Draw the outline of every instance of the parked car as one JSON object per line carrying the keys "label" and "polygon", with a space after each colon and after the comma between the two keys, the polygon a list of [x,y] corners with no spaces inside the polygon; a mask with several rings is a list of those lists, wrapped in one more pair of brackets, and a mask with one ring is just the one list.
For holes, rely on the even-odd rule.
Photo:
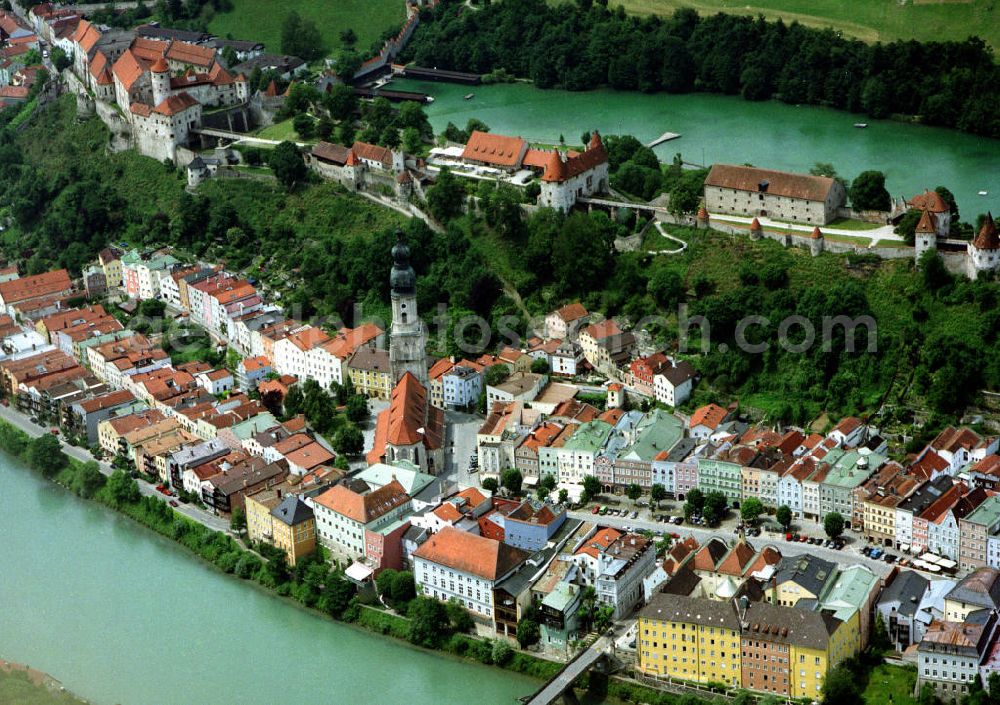
{"label": "parked car", "polygon": [[598,506],[594,506],[591,513],[594,514],[598,514],[600,510],[600,507]]}
{"label": "parked car", "polygon": [[634,510],[631,514],[631,518],[634,519],[638,518],[639,512],[636,510]]}
{"label": "parked car", "polygon": [[174,507],[178,507],[179,506],[177,501],[175,500],[170,500],[169,502],[170,506]]}

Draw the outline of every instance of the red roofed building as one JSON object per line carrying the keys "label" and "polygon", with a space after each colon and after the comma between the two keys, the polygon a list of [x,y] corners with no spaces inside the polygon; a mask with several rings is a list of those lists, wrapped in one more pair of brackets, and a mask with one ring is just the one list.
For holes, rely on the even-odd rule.
{"label": "red roofed building", "polygon": [[64,268],[31,276],[15,279],[0,283],[0,304],[10,313],[14,305],[35,300],[54,295],[66,296],[72,293],[73,289],[68,273]]}
{"label": "red roofed building", "polygon": [[378,415],[373,449],[368,453],[367,458],[369,465],[379,462],[392,463],[399,460],[406,460],[420,467],[421,471],[431,474],[436,474],[444,469],[444,412],[428,403],[427,391],[410,372],[406,372],[393,389],[389,407]]}
{"label": "red roofed building", "polygon": [[483,132],[476,130],[471,134],[462,154],[462,160],[469,163],[503,170],[509,172],[513,172],[521,169],[528,147],[527,142],[522,138],[499,135]]}
{"label": "red roofed building", "polygon": [[977,278],[979,272],[996,270],[1000,265],[1000,235],[998,235],[998,229],[991,213],[987,214],[977,235],[967,246],[967,268],[968,276],[973,279]]}
{"label": "red roofed building", "polygon": [[555,149],[548,158],[541,179],[540,205],[567,211],[571,209],[580,197],[590,196],[608,191],[608,155],[598,132],[594,132],[583,153],[563,155]]}
{"label": "red roofed building", "polygon": [[356,560],[366,558],[366,534],[370,532],[377,533],[389,528],[391,533],[403,526],[409,528],[409,521],[402,521],[411,512],[412,500],[397,479],[373,491],[358,492],[344,484],[338,484],[312,500],[320,541],[328,548],[341,556]]}
{"label": "red roofed building", "polygon": [[846,204],[846,192],[843,186],[833,178],[785,172],[742,166],[714,164],[705,182],[705,206],[710,213],[729,213],[747,217],[762,216],[823,226],[838,217],[838,210]]}
{"label": "red roofed building", "polygon": [[495,624],[497,607],[494,591],[501,582],[515,572],[528,559],[528,553],[501,542],[461,531],[451,526],[444,528],[421,545],[413,555],[414,577],[423,594],[445,602],[455,599],[472,613],[488,619]]}
{"label": "red roofed building", "polygon": [[547,315],[545,321],[545,334],[548,339],[564,339],[575,340],[580,327],[586,324],[589,318],[589,313],[581,303],[575,302],[564,306]]}
{"label": "red roofed building", "polygon": [[707,438],[717,431],[719,427],[729,416],[729,412],[722,407],[715,404],[709,404],[695,410],[690,419],[689,424],[690,433],[693,438]]}

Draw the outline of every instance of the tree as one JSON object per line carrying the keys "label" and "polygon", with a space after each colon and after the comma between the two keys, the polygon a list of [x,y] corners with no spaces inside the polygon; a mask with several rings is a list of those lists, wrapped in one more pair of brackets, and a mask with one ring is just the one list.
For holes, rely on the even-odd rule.
{"label": "tree", "polygon": [[452,630],[457,633],[466,633],[472,630],[475,625],[469,612],[458,598],[452,597],[445,605],[445,611]]}
{"label": "tree", "polygon": [[283,401],[284,414],[288,417],[293,417],[302,413],[304,401],[304,396],[301,387],[297,384],[290,387],[287,392]]}
{"label": "tree", "polygon": [[547,374],[550,370],[548,361],[544,358],[539,357],[534,360],[533,361],[530,369],[532,373],[541,374]]}
{"label": "tree", "polygon": [[330,91],[325,97],[323,101],[326,108],[334,120],[346,120],[352,117],[357,107],[358,99],[351,86],[347,84],[342,83],[333,86]]}
{"label": "tree", "polygon": [[297,134],[304,140],[310,139],[315,133],[316,124],[313,118],[304,112],[295,116],[293,120],[293,126]]}
{"label": "tree", "polygon": [[491,654],[492,662],[497,665],[502,666],[506,664],[509,661],[513,654],[513,650],[507,642],[501,639],[498,639],[493,642]]}
{"label": "tree", "polygon": [[510,375],[510,369],[504,364],[497,364],[488,367],[484,375],[484,381],[487,386],[496,386],[507,380]]}
{"label": "tree", "polygon": [[360,429],[352,423],[343,426],[335,433],[333,444],[334,450],[338,453],[344,455],[356,455],[361,453],[364,447],[364,438]]}
{"label": "tree", "polygon": [[936,692],[935,686],[931,682],[926,682],[921,686],[917,700],[918,705],[940,705],[941,701]]}
{"label": "tree", "polygon": [[704,506],[702,514],[706,522],[709,526],[715,526],[725,518],[728,507],[728,501],[726,497],[723,493],[716,491],[711,491],[705,497]]}
{"label": "tree", "polygon": [[402,143],[404,151],[409,154],[415,154],[421,151],[423,147],[423,141],[419,131],[413,127],[407,127],[403,129]]}
{"label": "tree", "polygon": [[845,523],[843,516],[836,512],[829,512],[824,519],[824,529],[826,533],[831,539],[839,537],[843,533]]}
{"label": "tree", "polygon": [[239,507],[233,509],[231,516],[230,528],[237,533],[237,535],[241,536],[247,528],[247,521],[245,511]]}
{"label": "tree", "polygon": [[412,643],[429,648],[434,648],[448,628],[449,620],[445,607],[441,602],[434,598],[423,596],[418,596],[410,604],[407,611],[407,615],[410,620],[408,639]]}
{"label": "tree", "polygon": [[748,524],[753,524],[764,511],[764,507],[761,501],[755,497],[749,497],[742,502],[740,509],[741,518]]}
{"label": "tree", "polygon": [[516,634],[518,642],[522,649],[537,644],[540,640],[540,627],[538,623],[532,620],[522,618],[517,625],[517,632]]}
{"label": "tree", "polygon": [[867,170],[858,175],[851,184],[849,195],[852,208],[857,211],[888,211],[891,206],[891,197],[885,187],[885,176],[882,172],[874,170]]}
{"label": "tree", "polygon": [[839,665],[827,673],[822,689],[824,705],[841,705],[845,703],[860,702],[861,695],[856,676],[844,665]]}
{"label": "tree", "polygon": [[557,480],[555,476],[550,473],[546,473],[540,480],[539,485],[551,491],[555,489],[557,485]]}
{"label": "tree", "polygon": [[836,178],[838,175],[836,170],[833,164],[824,162],[816,162],[809,172],[812,176],[822,176],[832,178]]}
{"label": "tree", "polygon": [[347,399],[346,410],[347,418],[354,423],[359,423],[368,418],[369,412],[367,399],[365,396],[356,394]]}
{"label": "tree", "polygon": [[80,467],[74,479],[73,488],[76,493],[80,496],[87,499],[91,498],[106,484],[106,478],[100,471],[98,464],[94,461],[88,461]]}
{"label": "tree", "polygon": [[353,46],[357,41],[357,35],[351,27],[343,30],[339,33],[339,37],[342,44],[346,46]]}
{"label": "tree", "polygon": [[666,498],[667,494],[664,486],[659,483],[654,483],[651,488],[650,495],[651,500],[658,509],[660,504]]}
{"label": "tree", "polygon": [[885,622],[881,612],[876,611],[875,620],[870,643],[873,650],[879,653],[889,651],[892,647]]}
{"label": "tree", "polygon": [[567,488],[562,488],[558,490],[558,500],[559,504],[563,505],[567,503],[569,496]]}
{"label": "tree", "polygon": [[451,172],[446,166],[441,168],[436,183],[427,190],[427,203],[432,215],[439,221],[445,222],[462,214],[465,197],[465,190],[463,185]]}
{"label": "tree", "polygon": [[775,516],[777,522],[787,531],[791,524],[793,517],[791,509],[786,505],[781,505],[777,510]]}
{"label": "tree", "polygon": [[541,502],[545,502],[547,499],[551,491],[549,488],[543,486],[539,486],[536,491],[536,495],[537,499]]}
{"label": "tree", "polygon": [[116,470],[110,477],[107,482],[105,487],[105,491],[112,504],[116,508],[139,502],[141,498],[138,486],[135,481],[128,474],[121,470]]}
{"label": "tree", "polygon": [[635,483],[630,483],[626,488],[625,493],[628,498],[634,502],[638,500],[642,494],[642,490],[640,486]]}
{"label": "tree", "polygon": [[671,214],[679,216],[682,215],[688,215],[694,213],[698,208],[702,192],[695,184],[687,180],[680,180],[669,190],[669,200],[668,209]]}
{"label": "tree", "polygon": [[482,480],[481,484],[484,489],[492,493],[496,493],[499,488],[499,484],[496,478],[489,477]]}
{"label": "tree", "polygon": [[647,285],[647,291],[661,308],[668,309],[674,308],[680,301],[684,292],[684,283],[678,271],[661,266],[654,271]]}
{"label": "tree", "polygon": [[320,597],[317,605],[321,610],[334,617],[340,617],[348,607],[355,593],[355,586],[339,572],[332,572],[326,580],[325,587]]}
{"label": "tree", "polygon": [[594,475],[588,475],[583,478],[583,488],[582,497],[585,504],[601,493],[602,489],[600,481]]}
{"label": "tree", "polygon": [[703,511],[705,502],[705,495],[699,488],[693,488],[688,492],[685,504],[685,515],[688,516],[699,514]]}
{"label": "tree", "polygon": [[391,598],[394,605],[399,605],[408,603],[416,597],[416,587],[413,572],[404,570],[395,572],[391,582],[390,589]]}
{"label": "tree", "polygon": [[293,190],[297,184],[305,180],[308,172],[298,148],[293,142],[283,141],[274,148],[268,159],[268,164],[273,171],[278,181],[289,191]]}
{"label": "tree", "polygon": [[41,471],[44,476],[51,478],[59,474],[69,464],[69,459],[62,450],[61,444],[56,436],[47,433],[30,441],[27,448],[25,459],[28,465],[34,469]]}
{"label": "tree", "polygon": [[501,484],[503,488],[513,495],[520,495],[523,481],[523,475],[516,469],[509,468],[502,473],[501,480]]}

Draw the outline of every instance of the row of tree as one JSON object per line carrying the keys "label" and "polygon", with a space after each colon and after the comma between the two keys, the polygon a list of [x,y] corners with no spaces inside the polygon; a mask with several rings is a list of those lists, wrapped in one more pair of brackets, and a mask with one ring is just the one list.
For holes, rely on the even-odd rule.
{"label": "row of tree", "polygon": [[587,90],[603,85],[622,90],[682,92],[701,91],[740,95],[748,100],[778,99],[788,103],[825,105],[882,118],[895,113],[921,116],[925,122],[990,136],[1000,136],[1000,97],[994,87],[1000,83],[1000,71],[988,46],[978,37],[959,42],[899,41],[869,45],[835,31],[724,13],[701,17],[692,9],[679,9],[671,18],[627,16],[621,6],[610,11],[605,0],[578,0],[576,5],[538,0],[504,0],[470,12],[460,0],[445,0],[435,9],[422,11],[422,22],[401,59],[426,66],[481,73],[503,69],[512,74],[532,79],[537,86]]}

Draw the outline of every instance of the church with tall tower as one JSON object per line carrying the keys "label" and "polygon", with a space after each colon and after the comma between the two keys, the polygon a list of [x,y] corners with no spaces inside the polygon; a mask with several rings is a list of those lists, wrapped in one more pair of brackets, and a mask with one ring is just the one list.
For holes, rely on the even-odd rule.
{"label": "church with tall tower", "polygon": [[366,456],[368,463],[412,463],[425,473],[438,474],[445,471],[445,427],[444,412],[430,404],[426,355],[427,333],[417,311],[415,272],[409,262],[410,252],[401,232],[397,230],[397,241],[392,249],[393,267],[390,275],[392,316],[389,349],[390,364],[393,383],[389,406],[377,416],[373,448]]}
{"label": "church with tall tower", "polygon": [[404,241],[402,231],[396,230],[397,241],[392,249],[393,267],[390,275],[392,318],[389,352],[393,384],[397,384],[406,372],[412,373],[424,388],[428,389],[428,368],[426,360],[426,350],[427,334],[423,323],[418,314],[416,295],[416,277],[409,260],[410,250]]}

